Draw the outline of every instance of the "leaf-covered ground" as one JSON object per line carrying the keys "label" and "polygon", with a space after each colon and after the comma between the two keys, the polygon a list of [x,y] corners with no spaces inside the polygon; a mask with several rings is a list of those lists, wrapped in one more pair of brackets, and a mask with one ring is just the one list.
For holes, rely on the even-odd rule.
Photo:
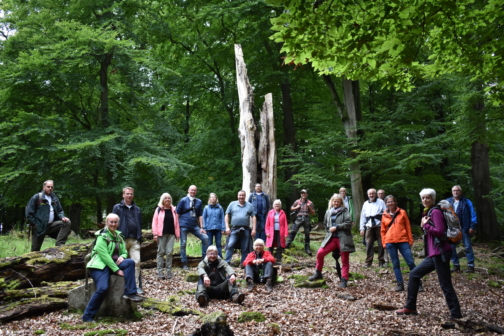
{"label": "leaf-covered ground", "polygon": [[[327,256],[324,274],[329,288],[323,289],[295,288],[289,275],[294,274],[312,275],[313,267],[281,274],[285,282],[277,284],[271,294],[264,291],[262,285],[252,293],[248,294],[243,304],[238,305],[225,301],[212,300],[207,308],[200,308],[192,294],[181,295],[180,299],[184,306],[199,310],[205,314],[219,310],[226,312],[232,329],[236,335],[273,335],[271,323],[280,324],[280,335],[458,335],[463,333],[459,330],[445,330],[441,326],[450,316],[435,273],[431,273],[424,281],[426,292],[419,294],[418,306],[419,316],[397,316],[394,311],[381,311],[372,308],[374,304],[381,303],[401,308],[405,301],[407,292],[394,292],[394,276],[391,268],[386,269],[387,273],[376,266],[370,269],[362,268],[363,251],[351,255],[351,272],[365,275],[363,279],[353,281],[346,290],[355,297],[356,301],[346,301],[336,296],[344,290],[338,288],[339,282],[335,273],[333,260]],[[34,318],[11,322],[0,326],[0,335],[33,335],[45,331],[46,335],[80,335],[90,331],[110,329],[128,330],[128,335],[189,335],[201,325],[198,316],[169,316],[160,312],[141,309],[144,318],[138,322],[120,322],[106,323],[98,321],[98,325],[82,330],[69,330],[68,327],[82,325],[80,315],[61,311]],[[495,275],[490,275],[487,268],[479,267],[476,274],[457,273],[453,277],[453,282],[460,301],[464,317],[504,327],[504,282]],[[144,270],[145,288],[148,297],[164,300],[182,290],[195,289],[195,284],[184,281],[185,272],[175,268],[173,280],[157,280],[154,269]],[[238,323],[238,315],[243,312],[262,312],[267,321]],[[476,248],[477,263],[483,266],[493,263],[487,249]],[[299,262],[314,262],[315,257],[299,257]],[[237,269],[239,275],[244,276],[243,270]],[[486,332],[477,335],[491,335],[494,333]]]}

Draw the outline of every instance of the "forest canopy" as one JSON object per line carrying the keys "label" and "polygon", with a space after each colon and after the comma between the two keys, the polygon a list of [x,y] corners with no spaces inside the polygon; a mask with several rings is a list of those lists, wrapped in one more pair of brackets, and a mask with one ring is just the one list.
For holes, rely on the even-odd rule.
{"label": "forest canopy", "polygon": [[[355,1],[350,3],[319,0],[314,2],[259,0],[119,1],[3,0],[1,5],[0,76],[0,167],[1,221],[10,227],[22,222],[25,203],[48,178],[54,180],[56,193],[66,207],[80,205],[83,226],[92,226],[120,200],[123,186],[135,187],[135,202],[142,208],[147,228],[160,195],[168,191],[177,203],[191,183],[198,186],[198,196],[206,203],[209,192],[216,192],[223,206],[234,200],[241,185],[241,152],[237,133],[239,113],[233,44],[241,44],[256,99],[256,118],[264,95],[272,92],[278,153],[278,195],[286,209],[305,187],[320,214],[324,212],[328,199],[343,185],[354,195],[352,176],[358,171],[361,178],[360,195],[373,186],[398,197],[399,205],[407,210],[414,223],[421,210],[419,191],[426,187],[435,188],[440,199],[449,196],[452,185],[460,184],[466,196],[474,200],[482,224],[479,228],[482,240],[498,237],[504,215],[503,195],[502,98],[503,80],[502,1]],[[348,126],[348,116],[355,116],[355,126]]]}

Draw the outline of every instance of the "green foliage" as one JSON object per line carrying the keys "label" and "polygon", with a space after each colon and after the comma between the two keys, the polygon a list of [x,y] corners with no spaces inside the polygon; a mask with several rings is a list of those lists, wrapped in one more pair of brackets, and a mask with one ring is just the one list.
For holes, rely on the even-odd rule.
{"label": "green foliage", "polygon": [[264,322],[266,319],[262,313],[256,312],[242,312],[238,318],[238,322],[242,323],[252,321],[260,322]]}

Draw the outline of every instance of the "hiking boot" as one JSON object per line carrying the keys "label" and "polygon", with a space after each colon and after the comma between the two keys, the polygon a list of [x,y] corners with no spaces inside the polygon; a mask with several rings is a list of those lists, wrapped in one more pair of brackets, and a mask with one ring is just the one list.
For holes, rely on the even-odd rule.
{"label": "hiking boot", "polygon": [[340,281],[339,288],[346,288],[347,286],[347,282],[348,280],[342,277],[341,277]]}
{"label": "hiking boot", "polygon": [[420,281],[419,289],[418,292],[425,292],[425,289],[424,289],[422,281]]}
{"label": "hiking boot", "polygon": [[182,269],[186,271],[190,269],[189,268],[187,264],[188,263],[184,263]]}
{"label": "hiking boot", "polygon": [[173,277],[172,272],[171,270],[167,270],[166,273],[166,279],[171,279]]}
{"label": "hiking boot", "polygon": [[235,293],[231,298],[232,302],[239,304],[240,304],[244,301],[245,297],[246,296],[242,293]]}
{"label": "hiking boot", "polygon": [[460,272],[460,265],[453,265],[453,267],[449,270],[452,272]]}
{"label": "hiking boot", "polygon": [[159,272],[158,270],[158,274],[157,278],[160,279],[165,279],[165,275],[164,275],[162,270],[160,270]]}
{"label": "hiking boot", "polygon": [[323,277],[322,273],[318,270],[316,269],[314,274],[310,277],[307,279],[310,281],[318,280],[319,279],[323,279]]}
{"label": "hiking boot", "polygon": [[418,315],[417,311],[415,310],[411,310],[405,307],[401,309],[396,311],[396,314],[399,315]]}
{"label": "hiking boot", "polygon": [[404,283],[402,282],[397,282],[397,285],[395,289],[396,292],[403,291],[404,291]]}
{"label": "hiking boot", "polygon": [[129,300],[135,302],[140,302],[144,300],[144,298],[135,294],[126,294],[128,295],[123,295],[123,299]]}
{"label": "hiking boot", "polygon": [[272,292],[273,290],[272,280],[268,278],[266,281],[266,291],[268,292]]}
{"label": "hiking boot", "polygon": [[474,266],[469,266],[468,266],[466,271],[465,269],[465,273],[475,273],[475,271]]}
{"label": "hiking boot", "polygon": [[252,278],[247,278],[247,289],[248,291],[252,291],[254,287],[255,286]]}
{"label": "hiking boot", "polygon": [[208,304],[208,299],[206,295],[201,295],[199,296],[198,296],[197,300],[199,304],[200,307],[206,307]]}
{"label": "hiking boot", "polygon": [[309,247],[305,247],[305,251],[308,256],[312,256],[312,252],[310,248]]}

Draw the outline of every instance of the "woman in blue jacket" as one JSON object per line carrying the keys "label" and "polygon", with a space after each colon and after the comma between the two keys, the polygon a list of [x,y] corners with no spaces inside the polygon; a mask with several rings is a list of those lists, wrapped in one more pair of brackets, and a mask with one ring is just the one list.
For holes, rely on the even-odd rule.
{"label": "woman in blue jacket", "polygon": [[[209,239],[209,245],[215,245],[218,250],[218,254],[222,259],[222,247],[221,242],[222,234],[225,232],[224,211],[218,202],[218,196],[214,193],[210,193],[208,204],[204,209],[203,214],[203,228],[206,232]],[[215,237],[215,244],[213,241]]]}

